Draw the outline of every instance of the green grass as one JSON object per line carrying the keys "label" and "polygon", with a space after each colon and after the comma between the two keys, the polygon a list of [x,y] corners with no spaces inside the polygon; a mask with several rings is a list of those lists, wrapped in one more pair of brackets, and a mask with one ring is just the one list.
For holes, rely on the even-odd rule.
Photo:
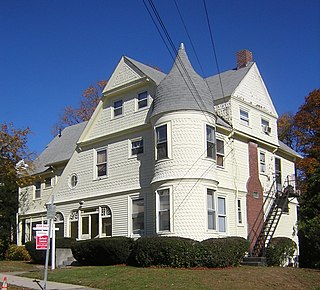
{"label": "green grass", "polygon": [[[272,267],[239,267],[219,269],[183,269],[161,268],[138,268],[126,266],[102,266],[98,267],[73,267],[65,269],[57,269],[52,272],[49,272],[48,279],[53,281],[69,283],[102,289],[164,289],[168,288],[173,289],[309,289],[320,290],[320,271],[307,269]],[[29,277],[43,279],[43,271],[39,271],[33,272],[23,275]],[[0,262],[0,269],[3,269],[2,262]]]}

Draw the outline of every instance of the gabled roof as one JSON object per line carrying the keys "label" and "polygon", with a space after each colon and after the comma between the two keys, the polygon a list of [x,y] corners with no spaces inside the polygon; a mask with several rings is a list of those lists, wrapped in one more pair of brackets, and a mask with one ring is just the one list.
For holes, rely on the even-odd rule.
{"label": "gabled roof", "polygon": [[281,150],[289,154],[301,159],[303,158],[300,154],[291,148],[281,141],[279,139],[279,146],[280,150]]}
{"label": "gabled roof", "polygon": [[224,95],[225,96],[222,96],[221,84],[220,83],[219,75],[216,75],[206,78],[206,81],[210,89],[211,93],[213,96],[214,100],[217,100],[223,97],[224,97],[231,96],[231,95],[235,90],[248,72],[254,63],[250,62],[247,66],[239,69],[234,69],[226,71],[220,74]]}
{"label": "gabled roof", "polygon": [[157,85],[165,78],[166,74],[156,69],[144,64],[126,56],[124,57],[128,60],[135,66],[144,74],[152,79]]}
{"label": "gabled roof", "polygon": [[183,44],[181,44],[176,59],[170,72],[160,83],[157,88],[155,97],[153,103],[153,110],[150,116],[154,116],[166,112],[182,110],[196,110],[208,112],[214,112],[214,107],[213,100],[209,90],[203,78],[195,72],[189,60],[184,48]]}
{"label": "gabled roof", "polygon": [[46,147],[44,151],[35,159],[34,164],[35,167],[32,174],[38,174],[43,172],[47,170],[50,165],[56,164],[65,161],[70,160],[71,156],[76,148],[76,144],[87,123],[88,122],[83,122],[78,124],[70,126],[61,131],[61,136],[57,135]]}

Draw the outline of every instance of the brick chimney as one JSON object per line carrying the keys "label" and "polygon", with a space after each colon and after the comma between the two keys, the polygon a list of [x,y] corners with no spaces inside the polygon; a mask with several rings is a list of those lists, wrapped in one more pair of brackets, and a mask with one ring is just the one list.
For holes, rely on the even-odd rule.
{"label": "brick chimney", "polygon": [[237,52],[237,69],[239,69],[247,66],[248,63],[253,61],[253,56],[251,51],[245,49]]}

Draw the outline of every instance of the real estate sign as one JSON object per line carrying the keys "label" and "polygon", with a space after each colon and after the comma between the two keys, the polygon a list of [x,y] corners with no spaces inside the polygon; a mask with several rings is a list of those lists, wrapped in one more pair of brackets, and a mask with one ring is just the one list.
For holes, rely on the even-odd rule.
{"label": "real estate sign", "polygon": [[45,250],[47,249],[48,241],[48,231],[36,231],[36,250]]}

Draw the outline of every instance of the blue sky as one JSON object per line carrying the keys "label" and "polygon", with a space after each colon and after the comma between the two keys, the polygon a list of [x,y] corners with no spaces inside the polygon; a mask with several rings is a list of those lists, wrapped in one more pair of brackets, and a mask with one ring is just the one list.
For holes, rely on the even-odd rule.
{"label": "blue sky", "polygon": [[[82,91],[91,84],[103,79],[108,79],[123,54],[144,63],[158,67],[166,73],[171,69],[172,59],[154,26],[142,0],[120,0],[116,1],[100,0],[0,0],[0,122],[13,122],[14,126],[21,128],[30,127],[33,133],[29,139],[29,146],[32,151],[41,152],[52,138],[51,129],[66,105],[76,106]],[[245,48],[251,50],[279,114],[290,111],[295,113],[310,91],[320,87],[320,0],[271,0],[267,1],[239,0],[207,0],[207,6],[213,30],[220,72],[236,67],[236,52]],[[204,77],[217,73],[202,0],[176,0],[180,9],[204,71]],[[177,48],[180,42],[184,42],[189,57],[196,70],[201,73],[187,36],[180,20],[173,0],[153,0]]]}

